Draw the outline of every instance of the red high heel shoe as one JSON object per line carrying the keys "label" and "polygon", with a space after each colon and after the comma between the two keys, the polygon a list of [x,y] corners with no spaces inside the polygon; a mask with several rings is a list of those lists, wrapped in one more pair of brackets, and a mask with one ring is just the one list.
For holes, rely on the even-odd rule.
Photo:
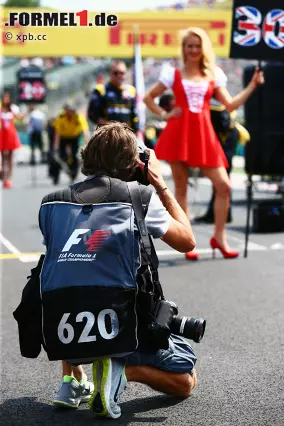
{"label": "red high heel shoe", "polygon": [[11,180],[6,180],[5,182],[4,180],[2,187],[3,185],[3,188],[7,189],[11,189],[13,185]]}
{"label": "red high heel shoe", "polygon": [[219,249],[225,259],[231,259],[235,258],[239,256],[239,253],[236,251],[226,251],[218,242],[215,237],[212,237],[210,241],[210,244],[213,251],[213,256],[215,259],[215,249]]}
{"label": "red high heel shoe", "polygon": [[197,261],[199,258],[199,254],[196,252],[189,252],[185,253],[185,256],[187,260]]}

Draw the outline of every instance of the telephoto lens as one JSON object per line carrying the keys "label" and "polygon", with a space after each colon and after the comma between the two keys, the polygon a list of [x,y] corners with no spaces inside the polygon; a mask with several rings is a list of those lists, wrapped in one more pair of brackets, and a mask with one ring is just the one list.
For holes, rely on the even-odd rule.
{"label": "telephoto lens", "polygon": [[183,317],[175,316],[172,320],[170,328],[173,334],[179,335],[192,340],[197,343],[201,341],[204,335],[206,326],[206,321],[202,318],[193,318],[182,316]]}

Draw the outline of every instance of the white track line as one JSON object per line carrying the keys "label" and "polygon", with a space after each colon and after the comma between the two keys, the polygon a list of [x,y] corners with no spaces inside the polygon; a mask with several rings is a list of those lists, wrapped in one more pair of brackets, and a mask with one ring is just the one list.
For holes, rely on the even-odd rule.
{"label": "white track line", "polygon": [[284,250],[284,244],[280,243],[274,243],[276,244],[272,244],[270,248],[272,250]]}
{"label": "white track line", "polygon": [[[0,233],[0,241],[12,254],[18,255],[18,260],[25,263],[35,262],[39,260],[40,255],[36,253],[24,254],[24,255],[7,239]],[[284,250],[284,244],[280,243],[273,244],[269,247],[250,242],[249,241],[248,248],[249,251],[269,251]],[[185,255],[175,250],[157,250],[158,257],[182,257]],[[234,240],[239,243],[239,246],[235,249],[241,252],[244,248],[244,243],[243,239],[235,237],[230,234],[228,239]],[[212,254],[212,248],[198,248],[197,250],[199,254]]]}
{"label": "white track line", "polygon": [[12,253],[19,256],[18,259],[22,262],[27,263],[25,262],[30,262],[35,261],[39,259],[39,257],[40,256],[31,254],[32,255],[21,256],[22,253],[7,239],[4,237],[2,233],[0,233],[0,242]]}
{"label": "white track line", "polygon": [[41,255],[35,254],[31,254],[29,255],[25,255],[20,257],[19,260],[22,262],[26,263],[35,262],[39,260],[40,256]]}
{"label": "white track line", "polygon": [[[255,251],[276,251],[276,250],[280,251],[284,250],[284,245],[273,245],[270,247],[260,246],[256,244],[250,243],[248,245],[248,251],[252,252]],[[178,252],[174,250],[157,250],[157,253],[158,257],[165,257],[167,256],[172,257],[174,256],[179,257],[179,256],[183,257],[185,255],[182,253]],[[212,254],[212,250],[211,248],[207,248],[201,249],[197,248],[198,255],[199,254]],[[234,249],[234,248],[231,250],[236,250],[240,252],[240,256],[241,255],[244,248],[244,243],[243,246]]]}
{"label": "white track line", "polygon": [[[262,245],[255,243],[250,240],[249,241],[249,247],[250,249],[259,250],[265,250],[269,249],[269,248],[263,245]],[[233,235],[229,232],[227,232],[228,241],[229,240],[235,241],[237,242],[242,246],[244,246],[244,238],[239,238]]]}
{"label": "white track line", "polygon": [[20,255],[21,253],[11,242],[4,237],[2,233],[0,233],[0,241],[11,253],[15,254]]}
{"label": "white track line", "polygon": [[[244,242],[245,237],[241,238],[234,236],[228,229],[227,232],[226,231],[228,241],[232,240],[238,243],[238,249],[243,248],[245,243]],[[248,246],[251,250],[260,251],[264,251],[270,249],[269,247],[262,245],[256,243],[251,241],[249,236],[249,246]],[[201,231],[201,229],[197,229],[200,234],[212,235],[212,230],[208,229],[204,227]]]}

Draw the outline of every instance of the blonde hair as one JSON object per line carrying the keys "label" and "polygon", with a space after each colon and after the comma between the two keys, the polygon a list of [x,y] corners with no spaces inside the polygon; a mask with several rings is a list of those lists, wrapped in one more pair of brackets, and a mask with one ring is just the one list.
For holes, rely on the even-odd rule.
{"label": "blonde hair", "polygon": [[201,41],[202,52],[202,56],[200,64],[201,71],[208,77],[213,77],[214,73],[215,63],[215,56],[211,40],[208,35],[206,31],[201,28],[197,27],[190,27],[181,34],[182,38],[181,42],[182,52],[183,63],[185,64],[186,59],[184,53],[184,48],[186,41],[190,35],[194,35],[199,37]]}

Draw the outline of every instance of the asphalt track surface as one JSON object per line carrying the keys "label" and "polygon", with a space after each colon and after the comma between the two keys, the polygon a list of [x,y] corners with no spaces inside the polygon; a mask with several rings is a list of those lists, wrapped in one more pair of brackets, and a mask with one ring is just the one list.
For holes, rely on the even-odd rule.
{"label": "asphalt track surface", "polygon": [[[204,317],[207,321],[207,331],[201,344],[192,344],[198,357],[197,366],[198,385],[189,398],[184,400],[162,395],[141,384],[129,383],[121,399],[122,416],[117,421],[96,419],[85,403],[77,410],[59,410],[50,405],[60,382],[60,362],[49,362],[43,351],[36,360],[22,358],[19,350],[17,326],[12,314],[20,300],[21,292],[31,268],[35,265],[38,254],[43,250],[37,219],[40,202],[44,195],[53,190],[43,165],[33,169],[23,166],[15,169],[15,189],[2,191],[1,274],[1,425],[22,425],[26,426],[45,425],[91,425],[96,424],[145,425],[248,426],[283,426],[284,422],[284,287],[283,276],[284,234],[251,235],[248,258],[244,260],[242,252],[237,260],[212,259],[209,247],[209,239],[213,230],[211,225],[194,225],[194,230],[201,256],[199,262],[189,262],[161,242],[156,243],[160,260],[160,276],[166,297],[177,303],[181,314]],[[228,226],[228,236],[231,247],[243,250],[245,216],[244,191],[236,189],[233,194],[234,202],[234,222]],[[209,186],[200,185],[200,196],[201,206],[209,197]],[[63,176],[60,187],[69,183]],[[86,370],[91,379],[90,366]]]}

